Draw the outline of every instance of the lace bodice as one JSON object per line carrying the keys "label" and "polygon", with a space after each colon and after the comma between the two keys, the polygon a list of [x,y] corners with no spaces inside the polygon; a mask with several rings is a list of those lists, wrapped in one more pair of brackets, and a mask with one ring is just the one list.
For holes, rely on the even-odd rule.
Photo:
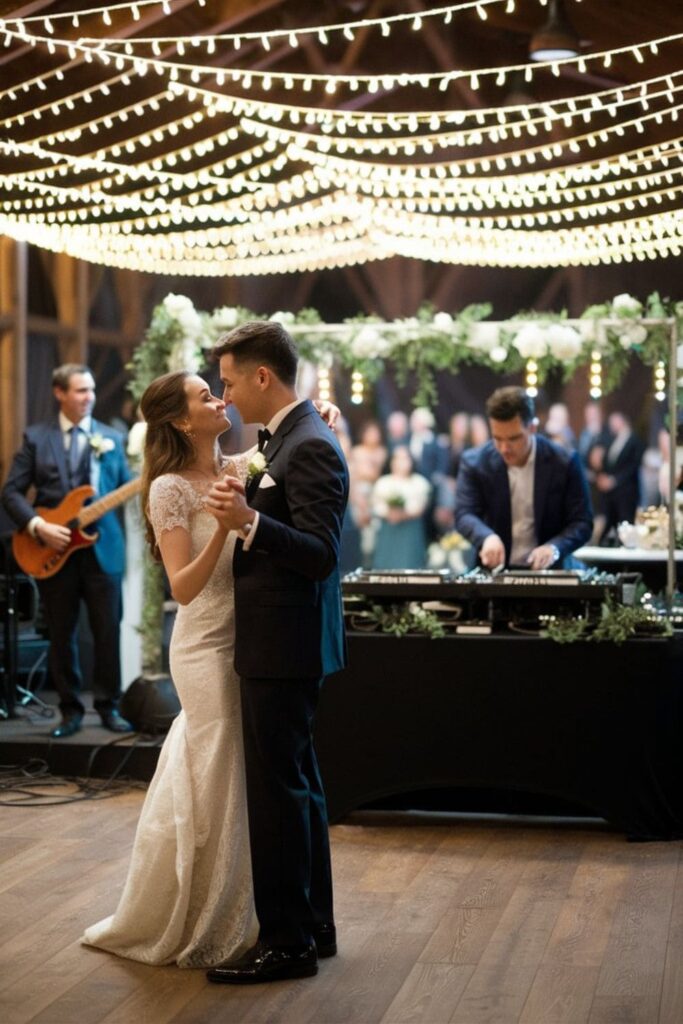
{"label": "lace bodice", "polygon": [[[206,496],[211,486],[210,481],[191,481],[179,474],[169,473],[156,478],[152,483],[150,490],[150,519],[158,542],[162,532],[171,530],[179,526],[190,532],[194,516],[204,510]],[[221,469],[224,474],[236,477],[246,483],[248,463],[253,454],[254,448],[245,453],[233,455],[223,461]]]}

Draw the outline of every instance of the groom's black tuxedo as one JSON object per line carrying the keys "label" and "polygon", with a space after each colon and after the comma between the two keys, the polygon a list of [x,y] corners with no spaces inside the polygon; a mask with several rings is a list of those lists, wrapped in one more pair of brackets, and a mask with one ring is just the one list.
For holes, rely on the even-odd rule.
{"label": "groom's black tuxedo", "polygon": [[264,449],[268,470],[247,485],[247,500],[260,517],[252,544],[246,552],[238,540],[234,558],[236,617],[235,667],[241,677],[250,831],[255,897],[263,942],[278,946],[291,946],[309,942],[317,924],[333,921],[332,892],[325,802],[311,737],[313,716],[322,677],[345,666],[345,644],[338,563],[342,522],[348,495],[348,472],[339,442],[307,400],[289,412]]}

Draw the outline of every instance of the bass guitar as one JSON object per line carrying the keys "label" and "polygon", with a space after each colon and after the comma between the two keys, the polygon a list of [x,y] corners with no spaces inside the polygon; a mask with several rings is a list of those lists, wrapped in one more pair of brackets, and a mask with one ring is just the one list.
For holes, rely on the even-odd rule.
{"label": "bass guitar", "polygon": [[122,504],[141,491],[141,478],[135,478],[89,505],[84,503],[96,493],[91,486],[85,485],[75,488],[54,508],[37,508],[35,513],[50,523],[67,527],[71,532],[71,539],[64,551],[57,551],[30,535],[26,529],[14,533],[12,540],[13,556],[20,567],[26,574],[38,579],[45,579],[56,574],[75,550],[93,545],[98,537],[98,533],[85,533],[85,528],[99,519],[106,513]]}

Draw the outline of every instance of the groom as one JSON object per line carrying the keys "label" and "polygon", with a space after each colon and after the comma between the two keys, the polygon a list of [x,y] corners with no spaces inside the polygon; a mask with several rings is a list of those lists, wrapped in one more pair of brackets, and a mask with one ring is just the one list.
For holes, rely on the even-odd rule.
{"label": "groom", "polygon": [[230,332],[215,346],[226,403],[233,403],[246,423],[267,424],[259,433],[259,454],[252,461],[244,494],[237,481],[216,483],[208,499],[216,517],[239,534],[234,556],[236,620],[235,669],[240,676],[250,836],[255,903],[260,926],[259,942],[239,960],[208,971],[209,981],[239,985],[315,975],[318,958],[336,954],[329,844],[325,799],[312,740],[312,724],[322,678],[345,665],[345,644],[338,563],[342,522],[348,495],[348,472],[339,443],[308,400],[299,400],[295,389],[297,354],[293,341],[280,323],[250,322]]}

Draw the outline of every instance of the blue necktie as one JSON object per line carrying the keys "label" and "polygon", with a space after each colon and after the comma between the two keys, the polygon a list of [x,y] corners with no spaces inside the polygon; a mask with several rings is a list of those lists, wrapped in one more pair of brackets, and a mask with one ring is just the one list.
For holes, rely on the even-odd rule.
{"label": "blue necktie", "polygon": [[68,452],[69,473],[73,483],[78,474],[81,454],[80,450],[79,439],[80,428],[77,426],[70,427],[70,442]]}

